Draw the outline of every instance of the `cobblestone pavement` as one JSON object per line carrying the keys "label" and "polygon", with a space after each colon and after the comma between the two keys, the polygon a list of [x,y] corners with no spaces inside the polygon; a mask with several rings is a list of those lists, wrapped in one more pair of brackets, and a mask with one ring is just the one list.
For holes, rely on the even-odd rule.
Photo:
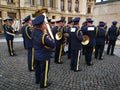
{"label": "cobblestone pavement", "polygon": [[14,42],[14,44],[15,50],[18,56],[14,57],[9,57],[7,50],[7,47],[5,42],[0,42],[0,90],[120,90],[120,58],[117,56],[104,56],[104,60],[95,60],[93,57],[93,61],[94,65],[92,66],[88,66],[86,65],[84,60],[84,56],[81,57],[80,66],[79,68],[83,70],[79,72],[74,72],[70,70],[70,60],[68,60],[66,55],[65,54],[62,58],[63,64],[57,64],[53,63],[53,59],[51,59],[51,63],[49,75],[49,79],[48,80],[51,84],[48,88],[44,89],[40,89],[39,87],[40,86],[35,84],[34,73],[35,72],[29,72],[27,68],[27,52],[28,51],[24,50],[22,42]]}

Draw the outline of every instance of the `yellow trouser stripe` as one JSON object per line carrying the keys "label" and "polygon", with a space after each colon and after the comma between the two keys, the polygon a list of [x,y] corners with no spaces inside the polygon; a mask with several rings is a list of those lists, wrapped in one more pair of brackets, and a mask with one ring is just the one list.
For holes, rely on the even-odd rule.
{"label": "yellow trouser stripe", "polygon": [[58,62],[60,62],[61,58],[62,50],[63,48],[61,43],[60,48],[59,56],[58,60],[59,58]]}
{"label": "yellow trouser stripe", "polygon": [[12,45],[11,40],[9,40],[10,52],[11,55],[13,55],[12,50]]}
{"label": "yellow trouser stripe", "polygon": [[77,62],[77,66],[76,70],[80,69],[79,68],[80,61],[81,55],[80,57],[81,53],[79,49],[78,54]]}
{"label": "yellow trouser stripe", "polygon": [[32,48],[32,70],[34,70],[34,48]]}
{"label": "yellow trouser stripe", "polygon": [[47,86],[47,82],[48,72],[48,60],[46,60],[46,63],[45,72],[44,85],[45,86]]}

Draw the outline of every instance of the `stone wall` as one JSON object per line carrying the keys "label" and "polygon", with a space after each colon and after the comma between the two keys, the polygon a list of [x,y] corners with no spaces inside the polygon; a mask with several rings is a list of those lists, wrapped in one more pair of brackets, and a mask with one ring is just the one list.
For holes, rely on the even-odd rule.
{"label": "stone wall", "polygon": [[116,21],[120,22],[120,1],[116,1],[118,2],[114,2],[103,4],[101,4],[95,5],[93,13],[93,19],[95,20],[94,24],[97,25],[99,21],[105,21],[108,25],[109,26],[110,26],[112,21],[116,20]]}

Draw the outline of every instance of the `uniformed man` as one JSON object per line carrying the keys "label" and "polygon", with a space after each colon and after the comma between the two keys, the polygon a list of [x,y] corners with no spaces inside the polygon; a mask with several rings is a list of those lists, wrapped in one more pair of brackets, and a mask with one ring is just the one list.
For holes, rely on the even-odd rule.
{"label": "uniformed man", "polygon": [[96,35],[96,40],[95,53],[95,59],[103,60],[103,57],[102,57],[104,49],[106,37],[106,33],[107,33],[104,27],[105,23],[101,21],[99,24],[99,26],[96,32],[97,32]]}
{"label": "uniformed man", "polygon": [[36,66],[35,71],[35,76],[37,85],[39,82],[40,84],[40,88],[46,88],[48,85],[48,73],[50,65],[50,59],[52,51],[52,48],[53,50],[55,46],[55,42],[50,38],[50,36],[46,33],[43,31],[47,29],[46,25],[44,21],[45,16],[43,15],[39,15],[41,16],[36,17],[32,22],[35,27],[35,28],[32,35],[34,49],[35,61],[36,62],[35,65]]}
{"label": "uniformed man", "polygon": [[25,16],[24,22],[26,23],[22,28],[22,34],[24,37],[25,43],[25,47],[27,50],[28,52],[28,56],[27,54],[28,58],[28,69],[29,71],[33,71],[34,69],[34,50],[32,42],[31,33],[32,35],[32,30],[31,29],[32,23],[30,15],[29,14],[26,18]]}
{"label": "uniformed man", "polygon": [[[85,27],[86,29],[87,25],[87,21],[85,21],[82,23],[81,30],[84,30]],[[85,52],[84,45],[82,45],[82,55],[85,55]]]}
{"label": "uniformed man", "polygon": [[69,22],[68,20],[68,24],[66,30],[66,31],[69,35],[69,37],[67,37],[68,49],[68,59],[71,59],[71,36],[70,36],[72,25],[73,27],[73,23],[71,19]]}
{"label": "uniformed man", "polygon": [[[56,46],[55,53],[55,58],[54,62],[58,64],[63,64],[63,62],[61,60],[63,48],[63,46],[65,42],[64,35],[62,34],[64,34],[62,30],[62,22],[64,21],[60,20],[58,20],[56,21],[56,25],[53,29],[53,31],[52,29],[55,39]],[[58,39],[55,37],[58,36]],[[60,35],[57,35],[58,34]],[[59,38],[59,36],[60,36],[60,37]]]}
{"label": "uniformed man", "polygon": [[83,41],[82,35],[82,31],[81,33],[79,25],[80,21],[80,19],[81,18],[77,17],[73,19],[73,23],[74,23],[72,28],[71,29],[70,35],[71,39],[70,37],[71,41],[70,39],[71,43],[71,63],[70,67],[71,65],[71,70],[74,70],[75,72],[80,71],[79,69],[79,65],[81,53],[82,46],[81,42]]}
{"label": "uniformed man", "polygon": [[93,24],[93,20],[91,19],[87,19],[87,27],[82,30],[83,34],[83,35],[87,35],[88,36],[90,41],[89,42],[88,44],[84,46],[85,52],[85,60],[87,65],[89,66],[93,65],[91,61],[92,61],[92,59],[93,47],[95,47],[95,40],[96,32],[96,28]]}
{"label": "uniformed man", "polygon": [[22,23],[21,34],[22,32],[23,41],[24,49],[28,49],[26,47],[25,39],[25,35],[24,33],[25,31],[25,27],[27,24],[24,20]]}
{"label": "uniformed man", "polygon": [[16,56],[15,52],[13,48],[13,42],[15,34],[15,32],[13,28],[12,29],[13,19],[11,18],[9,18],[5,20],[4,29],[4,34],[6,38],[8,47],[8,51],[10,56]]}
{"label": "uniformed man", "polygon": [[[112,25],[108,30],[108,41],[107,54],[107,55],[111,54],[109,55],[114,55],[114,50],[117,38],[119,35],[119,28],[116,26],[118,22],[117,21],[114,21],[113,20]],[[111,52],[110,53],[110,51],[111,51]]]}

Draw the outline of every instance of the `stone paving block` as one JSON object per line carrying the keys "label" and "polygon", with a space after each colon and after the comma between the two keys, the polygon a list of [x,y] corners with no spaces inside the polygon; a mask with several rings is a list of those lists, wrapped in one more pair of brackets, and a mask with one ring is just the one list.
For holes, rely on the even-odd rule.
{"label": "stone paving block", "polygon": [[93,61],[94,65],[89,67],[85,63],[84,56],[81,57],[79,69],[83,70],[79,72],[70,71],[70,61],[71,60],[67,59],[67,55],[62,56],[62,60],[64,63],[60,65],[61,64],[55,64],[54,62],[54,58],[51,59],[51,63],[49,75],[48,80],[51,84],[48,88],[44,89],[40,89],[39,87],[40,86],[35,84],[35,79],[34,72],[30,72],[28,71],[27,60],[27,52],[23,47],[23,43],[21,42],[14,42],[14,48],[17,54],[17,56],[15,57],[11,57],[8,55],[6,43],[5,42],[1,43],[0,44],[0,85],[0,90],[120,90],[120,58],[117,56],[112,56],[106,55],[104,56],[104,60],[95,60],[93,57]]}

